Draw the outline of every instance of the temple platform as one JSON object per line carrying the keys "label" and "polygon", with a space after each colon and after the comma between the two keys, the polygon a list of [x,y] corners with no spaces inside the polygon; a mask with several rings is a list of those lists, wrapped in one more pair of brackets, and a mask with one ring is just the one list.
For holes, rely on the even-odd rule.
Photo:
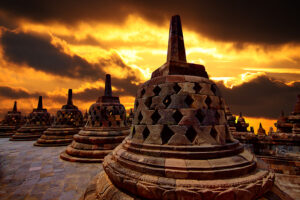
{"label": "temple platform", "polygon": [[9,141],[9,138],[0,138],[0,200],[66,200],[79,199],[83,194],[86,189],[86,187],[95,175],[102,171],[102,164],[91,164],[68,162],[64,161],[59,158],[59,154],[67,147],[60,147],[42,148],[33,146],[34,141],[25,141],[15,142]]}

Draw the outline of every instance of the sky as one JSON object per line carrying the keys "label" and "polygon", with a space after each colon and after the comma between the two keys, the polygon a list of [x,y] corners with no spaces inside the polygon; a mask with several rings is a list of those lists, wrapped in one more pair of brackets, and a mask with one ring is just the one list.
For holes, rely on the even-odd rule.
{"label": "sky", "polygon": [[44,105],[53,115],[66,101],[68,88],[73,88],[73,101],[83,112],[103,94],[105,73],[110,73],[112,77],[113,94],[120,96],[121,103],[128,109],[132,108],[138,86],[150,78],[152,72],[166,62],[169,22],[172,15],[179,14],[182,22],[185,45],[188,62],[203,64],[211,79],[216,81],[233,114],[238,115],[241,111],[249,123],[257,130],[260,121],[266,130],[273,125],[283,109],[287,115],[293,110],[297,96],[300,92],[300,48],[299,3],[295,1],[206,1],[197,0],[187,1],[170,0],[160,1],[153,0],[149,1],[128,0],[124,1],[107,1],[91,0],[85,1],[59,0],[12,0],[0,2],[0,117],[13,107],[13,100],[18,100],[18,109],[27,114],[37,106],[38,95],[43,95]]}

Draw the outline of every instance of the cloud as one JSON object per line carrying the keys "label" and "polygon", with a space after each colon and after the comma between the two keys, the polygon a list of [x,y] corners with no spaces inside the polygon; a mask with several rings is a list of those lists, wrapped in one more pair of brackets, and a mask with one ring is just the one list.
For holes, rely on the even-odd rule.
{"label": "cloud", "polygon": [[148,1],[139,1],[135,0],[123,1],[99,1],[95,0],[85,1],[80,1],[64,0],[55,3],[51,0],[38,1],[34,0],[21,1],[11,0],[9,1],[1,1],[0,7],[3,12],[20,19],[24,18],[43,23],[59,22],[70,26],[76,23],[83,22],[96,22],[123,23],[127,16],[131,14],[136,14],[145,18],[149,21],[159,24],[165,23],[173,14],[181,14],[184,25],[184,28],[194,30],[215,40],[229,41],[236,42],[239,49],[245,43],[281,44],[286,43],[299,43],[300,39],[300,28],[298,25],[298,2],[294,1],[279,1],[275,0],[255,1],[238,1],[234,0],[224,1],[211,1],[191,0],[187,2],[183,2],[178,0],[170,0],[160,1],[156,0]]}
{"label": "cloud", "polygon": [[234,87],[232,89],[226,88],[222,82],[217,83],[227,104],[229,105],[232,112],[236,114],[241,112],[250,117],[254,117],[277,118],[280,114],[281,110],[284,110],[286,114],[290,113],[293,109],[296,102],[297,96],[300,92],[300,82],[294,82],[293,84],[289,85],[281,81],[273,79],[267,76],[263,75],[253,79],[250,81]]}
{"label": "cloud", "polygon": [[122,88],[124,92],[121,93],[134,96],[137,88],[136,82],[138,82],[139,72],[135,71],[125,64],[118,54],[113,53],[107,58],[102,58],[95,64],[90,63],[83,58],[75,54],[74,55],[70,55],[64,52],[64,47],[60,44],[53,44],[51,36],[43,34],[19,32],[14,31],[4,30],[0,39],[2,45],[4,58],[8,61],[20,65],[25,65],[39,71],[42,71],[54,75],[58,75],[58,76],[84,80],[89,81],[95,81],[100,79],[104,79],[106,73],[103,68],[117,67],[121,69],[125,75],[124,80],[112,74],[112,79],[113,85],[119,89]]}
{"label": "cloud", "polygon": [[27,98],[31,98],[40,96],[40,94],[36,93],[30,93],[22,89],[17,89],[5,86],[0,86],[0,96],[9,99],[16,99]]}

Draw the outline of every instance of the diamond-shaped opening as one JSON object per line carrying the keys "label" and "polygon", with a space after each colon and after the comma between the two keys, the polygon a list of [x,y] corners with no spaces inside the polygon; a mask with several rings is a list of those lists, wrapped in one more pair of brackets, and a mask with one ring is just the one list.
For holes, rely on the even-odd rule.
{"label": "diamond-shaped opening", "polygon": [[181,89],[181,87],[176,83],[173,87],[173,88],[176,93],[177,94]]}
{"label": "diamond-shaped opening", "polygon": [[174,132],[166,125],[165,124],[161,133],[162,144],[166,144],[169,140],[174,134]]}
{"label": "diamond-shaped opening", "polygon": [[193,88],[197,94],[198,93],[199,93],[202,88],[199,83],[196,82],[194,87]]}
{"label": "diamond-shaped opening", "polygon": [[163,103],[166,107],[166,108],[170,105],[171,101],[170,95],[168,95],[164,98]]}
{"label": "diamond-shaped opening", "polygon": [[135,102],[135,109],[137,109],[139,105],[139,103],[137,99]]}
{"label": "diamond-shaped opening", "polygon": [[217,89],[215,85],[213,83],[211,86],[211,90],[216,96]]}
{"label": "diamond-shaped opening", "polygon": [[146,127],[148,126],[146,126],[142,133],[143,137],[143,138],[145,141],[148,136],[149,136],[150,132],[148,128]]}
{"label": "diamond-shaped opening", "polygon": [[189,106],[194,102],[193,98],[189,95],[187,95],[185,99],[185,103]]}
{"label": "diamond-shaped opening", "polygon": [[101,128],[103,124],[101,121],[99,125]]}
{"label": "diamond-shaped opening", "polygon": [[110,128],[112,125],[112,124],[109,120],[108,125]]}
{"label": "diamond-shaped opening", "polygon": [[151,118],[153,123],[151,124],[156,124],[161,117],[158,112],[158,110],[154,110],[156,111],[151,115]]}
{"label": "diamond-shaped opening", "polygon": [[197,133],[191,125],[186,132],[186,134],[185,134],[188,139],[189,139],[192,144],[193,142],[194,141],[197,134]]}
{"label": "diamond-shaped opening", "polygon": [[212,136],[215,140],[218,134],[214,127],[212,127],[210,133],[211,137]]}
{"label": "diamond-shaped opening", "polygon": [[131,137],[132,138],[133,138],[136,132],[135,130],[135,126],[133,126]]}
{"label": "diamond-shaped opening", "polygon": [[174,114],[172,116],[176,122],[178,124],[182,118],[183,116],[180,111],[176,110]]}
{"label": "diamond-shaped opening", "polygon": [[208,96],[207,97],[205,101],[205,103],[206,103],[209,108],[210,106],[210,105],[212,102],[211,98]]}
{"label": "diamond-shaped opening", "polygon": [[143,88],[141,92],[141,95],[140,95],[142,98],[145,93],[145,89]]}
{"label": "diamond-shaped opening", "polygon": [[158,86],[156,86],[153,90],[153,91],[156,97],[157,96],[158,96],[161,90],[162,89]]}
{"label": "diamond-shaped opening", "polygon": [[143,114],[142,116],[141,111],[138,116],[138,120],[139,124],[140,122],[143,118]]}
{"label": "diamond-shaped opening", "polygon": [[196,118],[200,121],[198,122],[202,123],[205,117],[205,116],[204,112],[200,109],[198,109],[195,116],[196,116]]}
{"label": "diamond-shaped opening", "polygon": [[152,103],[152,97],[148,97],[145,101],[144,103],[149,109]]}

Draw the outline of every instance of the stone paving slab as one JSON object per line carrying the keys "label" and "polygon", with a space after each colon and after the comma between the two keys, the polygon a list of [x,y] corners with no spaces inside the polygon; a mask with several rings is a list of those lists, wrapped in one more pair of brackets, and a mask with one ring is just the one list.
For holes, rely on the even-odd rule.
{"label": "stone paving slab", "polygon": [[0,138],[0,200],[74,200],[79,199],[84,192],[92,178],[102,170],[102,165],[98,163],[77,163],[64,161],[59,158],[59,154],[67,147],[37,147],[33,146],[34,141],[21,141],[13,142],[6,138]]}

